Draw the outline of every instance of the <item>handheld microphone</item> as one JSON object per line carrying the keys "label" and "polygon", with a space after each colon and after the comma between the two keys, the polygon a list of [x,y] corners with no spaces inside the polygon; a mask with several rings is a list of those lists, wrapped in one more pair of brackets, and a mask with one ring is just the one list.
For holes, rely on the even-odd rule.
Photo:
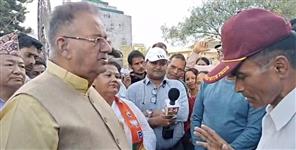
{"label": "handheld microphone", "polygon": [[168,117],[177,115],[179,108],[179,104],[176,104],[176,100],[178,99],[180,95],[180,91],[176,88],[171,88],[168,93],[168,96],[169,100],[167,100],[167,104],[165,108],[165,115],[168,116]]}
{"label": "handheld microphone", "polygon": [[[169,100],[167,100],[167,104],[165,108],[165,114],[167,118],[172,118],[176,116],[178,112],[179,108],[179,104],[177,103],[176,105],[176,100],[178,99],[180,95],[180,91],[176,88],[171,88],[168,93],[168,96]],[[165,139],[169,139],[173,137],[174,130],[174,126],[169,126],[167,127],[163,127],[162,134],[163,138]]]}

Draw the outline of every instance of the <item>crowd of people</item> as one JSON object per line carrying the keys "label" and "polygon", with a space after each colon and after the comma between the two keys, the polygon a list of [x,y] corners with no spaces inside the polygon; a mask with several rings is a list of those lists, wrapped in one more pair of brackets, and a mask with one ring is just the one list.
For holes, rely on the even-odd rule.
{"label": "crowd of people", "polygon": [[[208,43],[204,41],[196,41],[191,54],[187,59],[181,52],[170,56],[166,44],[159,42],[153,44],[146,54],[133,49],[127,56],[127,60],[123,60],[123,55],[120,51],[113,48],[109,40],[101,19],[99,10],[93,5],[85,2],[70,2],[56,7],[50,16],[48,37],[50,46],[50,55],[46,61],[41,53],[43,45],[36,39],[24,33],[14,32],[0,37],[0,145],[0,149],[102,149],[145,150],[196,150],[205,149],[214,150],[291,149],[296,149],[296,20],[289,22],[283,17],[264,9],[256,8],[246,9],[229,18],[222,27],[221,34],[222,52],[219,56],[219,65],[214,65],[209,58],[205,57],[199,54],[209,50]],[[123,61],[127,61],[129,69],[123,68]]]}

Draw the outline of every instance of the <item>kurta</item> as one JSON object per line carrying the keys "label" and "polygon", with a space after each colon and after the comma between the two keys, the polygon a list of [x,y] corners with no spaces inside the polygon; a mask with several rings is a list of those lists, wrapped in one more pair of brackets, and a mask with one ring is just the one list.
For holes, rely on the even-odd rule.
{"label": "kurta", "polygon": [[79,77],[49,61],[47,70],[42,74],[29,82],[19,89],[5,105],[0,115],[1,134],[0,149],[130,149],[123,129],[110,106],[105,101],[92,87],[88,88],[89,83],[84,79]]}

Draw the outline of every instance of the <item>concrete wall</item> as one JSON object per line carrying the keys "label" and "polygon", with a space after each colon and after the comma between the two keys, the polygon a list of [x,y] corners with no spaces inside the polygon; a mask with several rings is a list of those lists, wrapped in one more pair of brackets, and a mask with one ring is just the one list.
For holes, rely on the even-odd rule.
{"label": "concrete wall", "polygon": [[132,46],[132,31],[131,16],[129,16],[122,14],[112,12],[108,11],[101,10],[102,14],[102,16],[101,16],[105,26],[108,36],[108,37],[112,42],[112,46],[117,49],[119,49],[123,46]]}

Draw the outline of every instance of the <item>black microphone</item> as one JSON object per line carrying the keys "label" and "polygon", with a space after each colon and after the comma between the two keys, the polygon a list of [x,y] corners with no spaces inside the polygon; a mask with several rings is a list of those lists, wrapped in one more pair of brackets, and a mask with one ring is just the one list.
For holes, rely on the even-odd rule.
{"label": "black microphone", "polygon": [[179,105],[177,103],[176,105],[176,100],[178,99],[180,95],[180,91],[176,88],[171,88],[168,93],[168,98],[170,99],[166,101],[165,114],[168,117],[175,116],[177,113],[179,109]]}
{"label": "black microphone", "polygon": [[[176,88],[171,88],[168,93],[168,97],[169,99],[165,108],[165,117],[170,118],[175,117],[177,114],[179,109],[179,105],[177,104],[176,106],[176,101],[179,97],[180,95],[180,91]],[[169,139],[173,137],[174,130],[174,126],[169,126],[167,127],[163,127],[162,134],[163,138],[165,139]]]}
{"label": "black microphone", "polygon": [[171,88],[168,93],[168,97],[170,101],[169,104],[171,105],[175,105],[175,101],[179,98],[180,94],[180,91],[176,88]]}

